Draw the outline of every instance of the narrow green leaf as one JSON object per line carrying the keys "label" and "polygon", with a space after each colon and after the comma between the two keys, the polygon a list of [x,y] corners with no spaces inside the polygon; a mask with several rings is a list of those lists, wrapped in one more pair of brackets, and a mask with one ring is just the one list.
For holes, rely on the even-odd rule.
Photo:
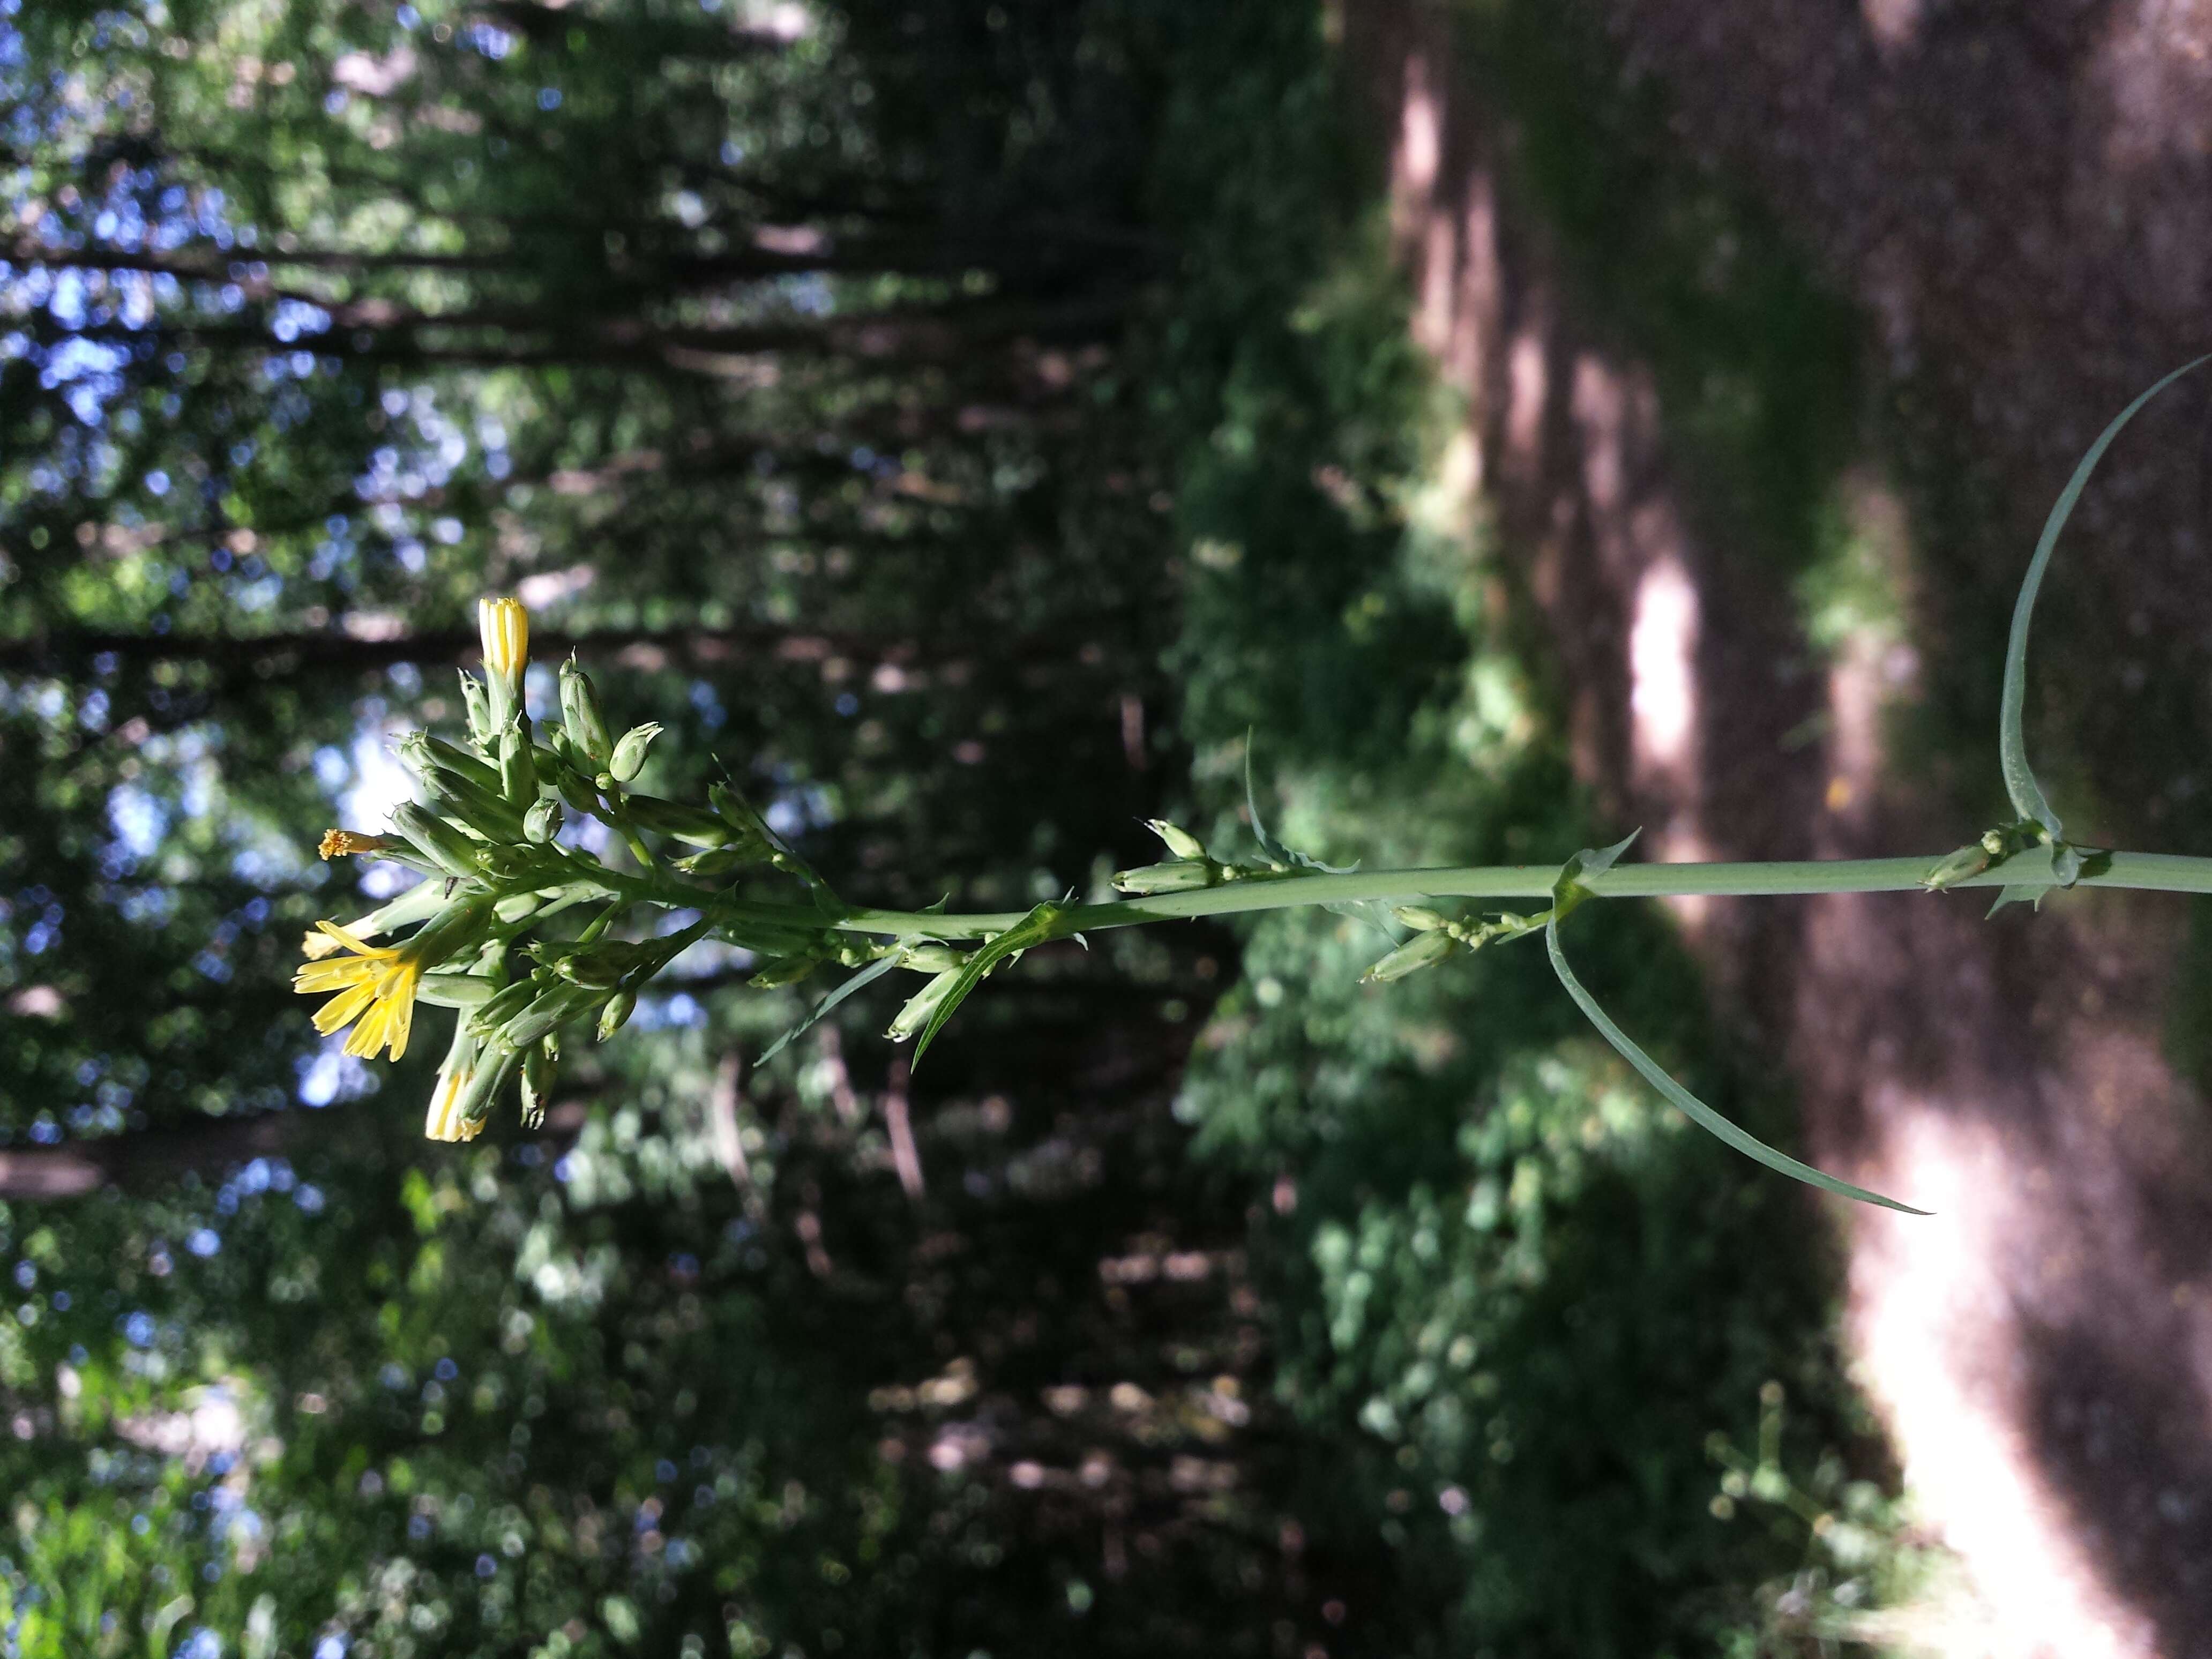
{"label": "narrow green leaf", "polygon": [[2117,435],[2146,404],[2173,381],[2212,359],[2209,353],[2167,374],[2139,395],[2109,423],[2082,457],[2048,516],[2019,594],[2011,623],[2002,691],[2000,744],[2001,764],[2008,794],[2016,812],[2041,824],[2054,842],[2061,837],[2062,823],[2044,794],[2026,757],[2022,731],[2026,658],[2032,612],[2057,541],[2095,468]]}
{"label": "narrow green leaf", "polygon": [[1858,1200],[1915,1215],[1930,1213],[1839,1180],[1776,1151],[1710,1109],[1675,1081],[1609,1018],[1571,971],[1560,946],[1556,917],[1546,924],[1547,952],[1559,978],[1574,1001],[1611,1045],[1677,1109],[1729,1146],[1769,1168],[1821,1189]]}
{"label": "narrow green leaf", "polygon": [[1000,963],[1027,949],[1058,937],[1058,926],[1064,913],[1060,906],[1049,902],[1039,904],[1011,927],[994,936],[975,951],[920,1035],[912,1064],[916,1068],[933,1039],[964,1000]]}
{"label": "narrow green leaf", "polygon": [[824,996],[802,1021],[779,1037],[761,1054],[759,1063],[765,1064],[792,1042],[814,1026],[846,1000],[898,965],[897,954],[895,951],[866,965]]}
{"label": "narrow green leaf", "polygon": [[1291,863],[1290,850],[1275,840],[1267,830],[1257,805],[1253,772],[1252,732],[1248,729],[1245,760],[1245,777],[1249,817],[1255,837],[1264,856],[1278,863]]}

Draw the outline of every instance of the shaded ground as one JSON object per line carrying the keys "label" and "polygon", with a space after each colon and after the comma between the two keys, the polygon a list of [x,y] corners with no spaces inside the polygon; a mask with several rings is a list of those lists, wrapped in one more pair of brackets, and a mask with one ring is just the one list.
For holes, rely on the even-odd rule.
{"label": "shaded ground", "polygon": [[[1583,772],[1655,857],[1792,857],[1948,848],[2002,808],[1990,746],[2003,617],[2037,524],[2080,450],[2129,395],[2203,346],[2212,264],[2212,6],[2049,7],[1999,15],[1899,0],[1713,8],[1617,0],[1585,40],[1498,9],[1461,21],[1417,8],[1347,9],[1351,49],[1392,132],[1395,232],[1418,293],[1417,331],[1470,402],[1463,478],[1494,521],[1505,568],[1547,619]],[[1851,1213],[1850,1322],[1863,1370],[1929,1521],[1965,1561],[1981,1607],[1939,1638],[1954,1651],[2178,1656],[2212,1652],[2212,1165],[2201,1096],[2165,1053],[2203,1023],[2172,968],[2187,917],[2178,902],[2098,898],[1983,923],[1976,903],[1899,896],[1680,910],[1747,1042],[1789,1058],[1802,1086],[1808,1146],[1828,1168],[1939,1211],[1933,1221]],[[2038,633],[2037,749],[2077,825],[2118,843],[2201,851],[2182,805],[2199,789],[2212,591],[2205,578],[2202,391],[2190,391],[2134,432],[2085,506]],[[1644,110],[1660,110],[1662,159],[1604,179],[1565,165],[1577,124],[1617,143]],[[1808,640],[1823,538],[1879,596],[1828,638]],[[1697,319],[1723,325],[1705,385],[1654,325],[1695,343]],[[1809,270],[1805,294],[1727,269],[1759,259]],[[1672,289],[1653,264],[1702,247],[1712,267]],[[1578,220],[1577,195],[1607,188],[1614,205]],[[1643,230],[1594,233],[1605,210]]]}

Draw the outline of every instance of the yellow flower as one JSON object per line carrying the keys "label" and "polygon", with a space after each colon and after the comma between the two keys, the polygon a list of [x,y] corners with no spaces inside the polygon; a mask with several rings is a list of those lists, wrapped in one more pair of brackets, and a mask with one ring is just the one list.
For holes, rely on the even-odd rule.
{"label": "yellow flower", "polygon": [[418,955],[404,947],[374,947],[332,923],[323,921],[318,928],[347,954],[309,962],[295,971],[295,991],[305,994],[337,993],[313,1016],[316,1030],[325,1036],[359,1018],[343,1050],[347,1055],[367,1059],[386,1047],[392,1060],[401,1059],[406,1048],[422,965]]}
{"label": "yellow flower", "polygon": [[479,599],[479,623],[483,659],[487,673],[497,678],[517,683],[523,672],[528,654],[528,616],[521,603],[512,598],[485,598]]}
{"label": "yellow flower", "polygon": [[339,856],[380,852],[396,844],[391,838],[381,836],[334,828],[326,831],[319,842],[318,849],[319,857],[325,861]]}
{"label": "yellow flower", "polygon": [[444,1142],[462,1142],[474,1139],[483,1131],[483,1119],[470,1121],[461,1117],[461,1104],[475,1077],[475,1045],[457,1043],[440,1070],[426,1115],[425,1135],[430,1139]]}

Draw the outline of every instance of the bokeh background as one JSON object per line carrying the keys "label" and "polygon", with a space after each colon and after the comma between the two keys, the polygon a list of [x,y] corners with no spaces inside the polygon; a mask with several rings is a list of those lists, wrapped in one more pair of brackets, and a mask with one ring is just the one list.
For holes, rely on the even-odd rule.
{"label": "bokeh background", "polygon": [[[371,1067],[319,1044],[287,982],[304,928],[366,908],[394,873],[318,863],[316,836],[389,808],[398,731],[453,720],[479,592],[520,593],[546,661],[579,651],[618,720],[664,723],[649,781],[680,796],[728,769],[856,901],[1018,908],[1151,857],[1140,818],[1165,812],[1237,846],[1249,757],[1273,828],[1332,862],[1547,861],[1642,824],[1646,857],[1942,853],[2004,814],[1991,738],[2009,599],[2048,501],[2112,411],[2212,337],[2212,6],[2197,0],[1778,0],[1719,8],[1668,0],[869,0],[841,7],[752,0],[0,0],[0,1653],[9,1659],[871,1655],[2199,1656],[2212,1652],[2212,910],[2111,893],[2006,912],[1927,896],[1592,908],[1577,924],[1583,976],[1679,1074],[1760,1134],[1939,1212],[1926,1220],[1838,1208],[1685,1130],[1589,1032],[1528,946],[1361,988],[1374,934],[1330,912],[1115,933],[995,977],[913,1074],[871,994],[763,1066],[807,990],[757,992],[728,957],[694,956],[618,1040],[571,1063],[544,1130],[434,1146],[419,1132],[437,1041]],[[2132,427],[2084,501],[2037,623],[2030,741],[2068,823],[2090,842],[2208,854],[2207,390],[2185,382]]]}

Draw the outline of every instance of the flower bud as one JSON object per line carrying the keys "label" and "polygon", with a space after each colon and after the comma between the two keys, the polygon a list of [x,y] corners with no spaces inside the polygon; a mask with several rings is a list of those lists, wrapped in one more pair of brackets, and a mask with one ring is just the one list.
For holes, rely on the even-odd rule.
{"label": "flower bud", "polygon": [[1395,915],[1402,925],[1419,932],[1431,932],[1448,929],[1451,925],[1449,920],[1433,909],[1418,906],[1393,906]]}
{"label": "flower bud", "polygon": [[562,820],[560,800],[550,797],[538,800],[525,815],[523,828],[525,838],[533,844],[542,846],[551,842],[562,827]]}
{"label": "flower bud", "polygon": [[431,768],[440,768],[461,776],[484,790],[495,792],[501,787],[500,772],[477,756],[426,732],[410,732],[401,739],[398,748],[402,761],[420,778]]}
{"label": "flower bud", "polygon": [[524,1057],[521,1071],[520,1099],[522,1123],[526,1128],[535,1129],[543,1125],[549,1097],[556,1076],[556,1059],[550,1048],[550,1038],[532,1047]]}
{"label": "flower bud", "polygon": [[733,828],[744,831],[765,842],[769,835],[767,825],[759,813],[740,793],[728,784],[718,781],[709,786],[708,799],[714,810]]}
{"label": "flower bud", "polygon": [[469,1023],[481,1037],[496,1031],[530,1005],[540,993],[542,987],[535,979],[524,979],[509,984],[499,990],[478,1008]]}
{"label": "flower bud", "polygon": [[962,975],[964,969],[955,968],[939,972],[903,1005],[885,1034],[891,1041],[902,1042],[911,1039],[925,1027]]}
{"label": "flower bud", "polygon": [[474,879],[480,872],[478,857],[483,847],[458,828],[417,803],[409,802],[398,808],[393,814],[393,825],[425,858],[447,874],[463,879]]}
{"label": "flower bud", "polygon": [[674,860],[675,867],[688,874],[711,878],[725,875],[763,861],[767,855],[765,850],[753,851],[740,845],[706,849]]}
{"label": "flower bud", "polygon": [[502,843],[484,847],[478,854],[478,864],[483,872],[492,879],[506,885],[535,887],[554,876],[562,870],[558,854],[533,845]]}
{"label": "flower bud", "polygon": [[518,1051],[494,1041],[483,1046],[472,1078],[459,1093],[454,1109],[465,1132],[459,1139],[472,1139],[480,1133],[496,1093],[514,1074],[519,1061]]}
{"label": "flower bud", "polygon": [[1157,864],[1115,873],[1112,879],[1115,887],[1126,895],[1142,896],[1205,888],[1216,884],[1218,878],[1217,866],[1205,860],[1180,860]]}
{"label": "flower bud", "polygon": [[908,947],[900,956],[900,967],[934,973],[962,968],[967,963],[969,953],[951,946],[936,944],[926,944]]}
{"label": "flower bud", "polygon": [[489,980],[481,975],[458,972],[432,972],[424,974],[418,985],[417,1000],[427,1005],[472,1011],[485,1005],[495,993]]}
{"label": "flower bud", "polygon": [[808,953],[768,961],[746,982],[755,988],[775,988],[798,982],[811,975],[820,963],[820,958],[813,954]]}
{"label": "flower bud", "polygon": [[1188,831],[1166,819],[1147,820],[1148,826],[1166,845],[1176,859],[1182,860],[1204,860],[1207,855],[1203,843]]}
{"label": "flower bud", "polygon": [[635,1007],[636,997],[635,991],[624,989],[608,1000],[602,1008],[597,1025],[597,1041],[603,1042],[606,1041],[627,1023]]}
{"label": "flower bud", "polygon": [[631,794],[625,802],[627,811],[638,826],[702,848],[719,848],[736,842],[741,834],[715,813],[647,794]]}
{"label": "flower bud", "polygon": [[498,786],[505,800],[519,807],[526,807],[538,799],[538,777],[524,717],[519,714],[509,721],[501,734],[498,750],[499,757]]}
{"label": "flower bud", "polygon": [[461,695],[471,737],[478,744],[489,745],[498,728],[492,720],[488,695],[483,683],[465,671],[460,671],[459,677]]}
{"label": "flower bud", "polygon": [[592,682],[572,655],[560,670],[560,692],[564,729],[571,744],[589,762],[603,765],[612,753],[609,732]]}
{"label": "flower bud", "polygon": [[649,722],[630,729],[615,745],[607,769],[617,781],[628,782],[635,779],[641,769],[649,746],[663,728],[657,723]]}
{"label": "flower bud", "polygon": [[520,836],[521,811],[495,789],[488,789],[447,769],[433,765],[422,775],[423,793],[441,812],[491,840],[505,840]]}
{"label": "flower bud", "polygon": [[473,1139],[481,1130],[481,1116],[472,1121],[465,1116],[462,1107],[474,1086],[482,1058],[482,1046],[464,1021],[457,1029],[447,1055],[439,1070],[428,1107],[425,1126],[426,1138],[439,1142],[460,1142]]}
{"label": "flower bud", "polygon": [[499,899],[495,905],[493,912],[501,922],[511,925],[522,921],[536,913],[546,902],[537,890],[510,894]]}
{"label": "flower bud", "polygon": [[1362,976],[1363,981],[1388,983],[1445,959],[1459,948],[1455,940],[1443,931],[1423,931],[1370,967]]}
{"label": "flower bud", "polygon": [[605,941],[581,947],[553,959],[550,965],[556,973],[571,984],[599,990],[611,990],[638,962],[640,954],[636,946],[619,942]]}
{"label": "flower bud", "polygon": [[519,1051],[536,1042],[567,1020],[587,1011],[597,998],[596,993],[581,988],[561,985],[542,993],[523,1012],[507,1022],[500,1033],[500,1039]]}
{"label": "flower bud", "polygon": [[485,598],[479,600],[478,616],[492,727],[500,730],[522,705],[524,673],[528,654],[528,615],[520,603],[513,598]]}
{"label": "flower bud", "polygon": [[409,957],[427,969],[470,950],[483,939],[492,921],[491,896],[480,890],[469,890],[452,901],[405,944]]}

